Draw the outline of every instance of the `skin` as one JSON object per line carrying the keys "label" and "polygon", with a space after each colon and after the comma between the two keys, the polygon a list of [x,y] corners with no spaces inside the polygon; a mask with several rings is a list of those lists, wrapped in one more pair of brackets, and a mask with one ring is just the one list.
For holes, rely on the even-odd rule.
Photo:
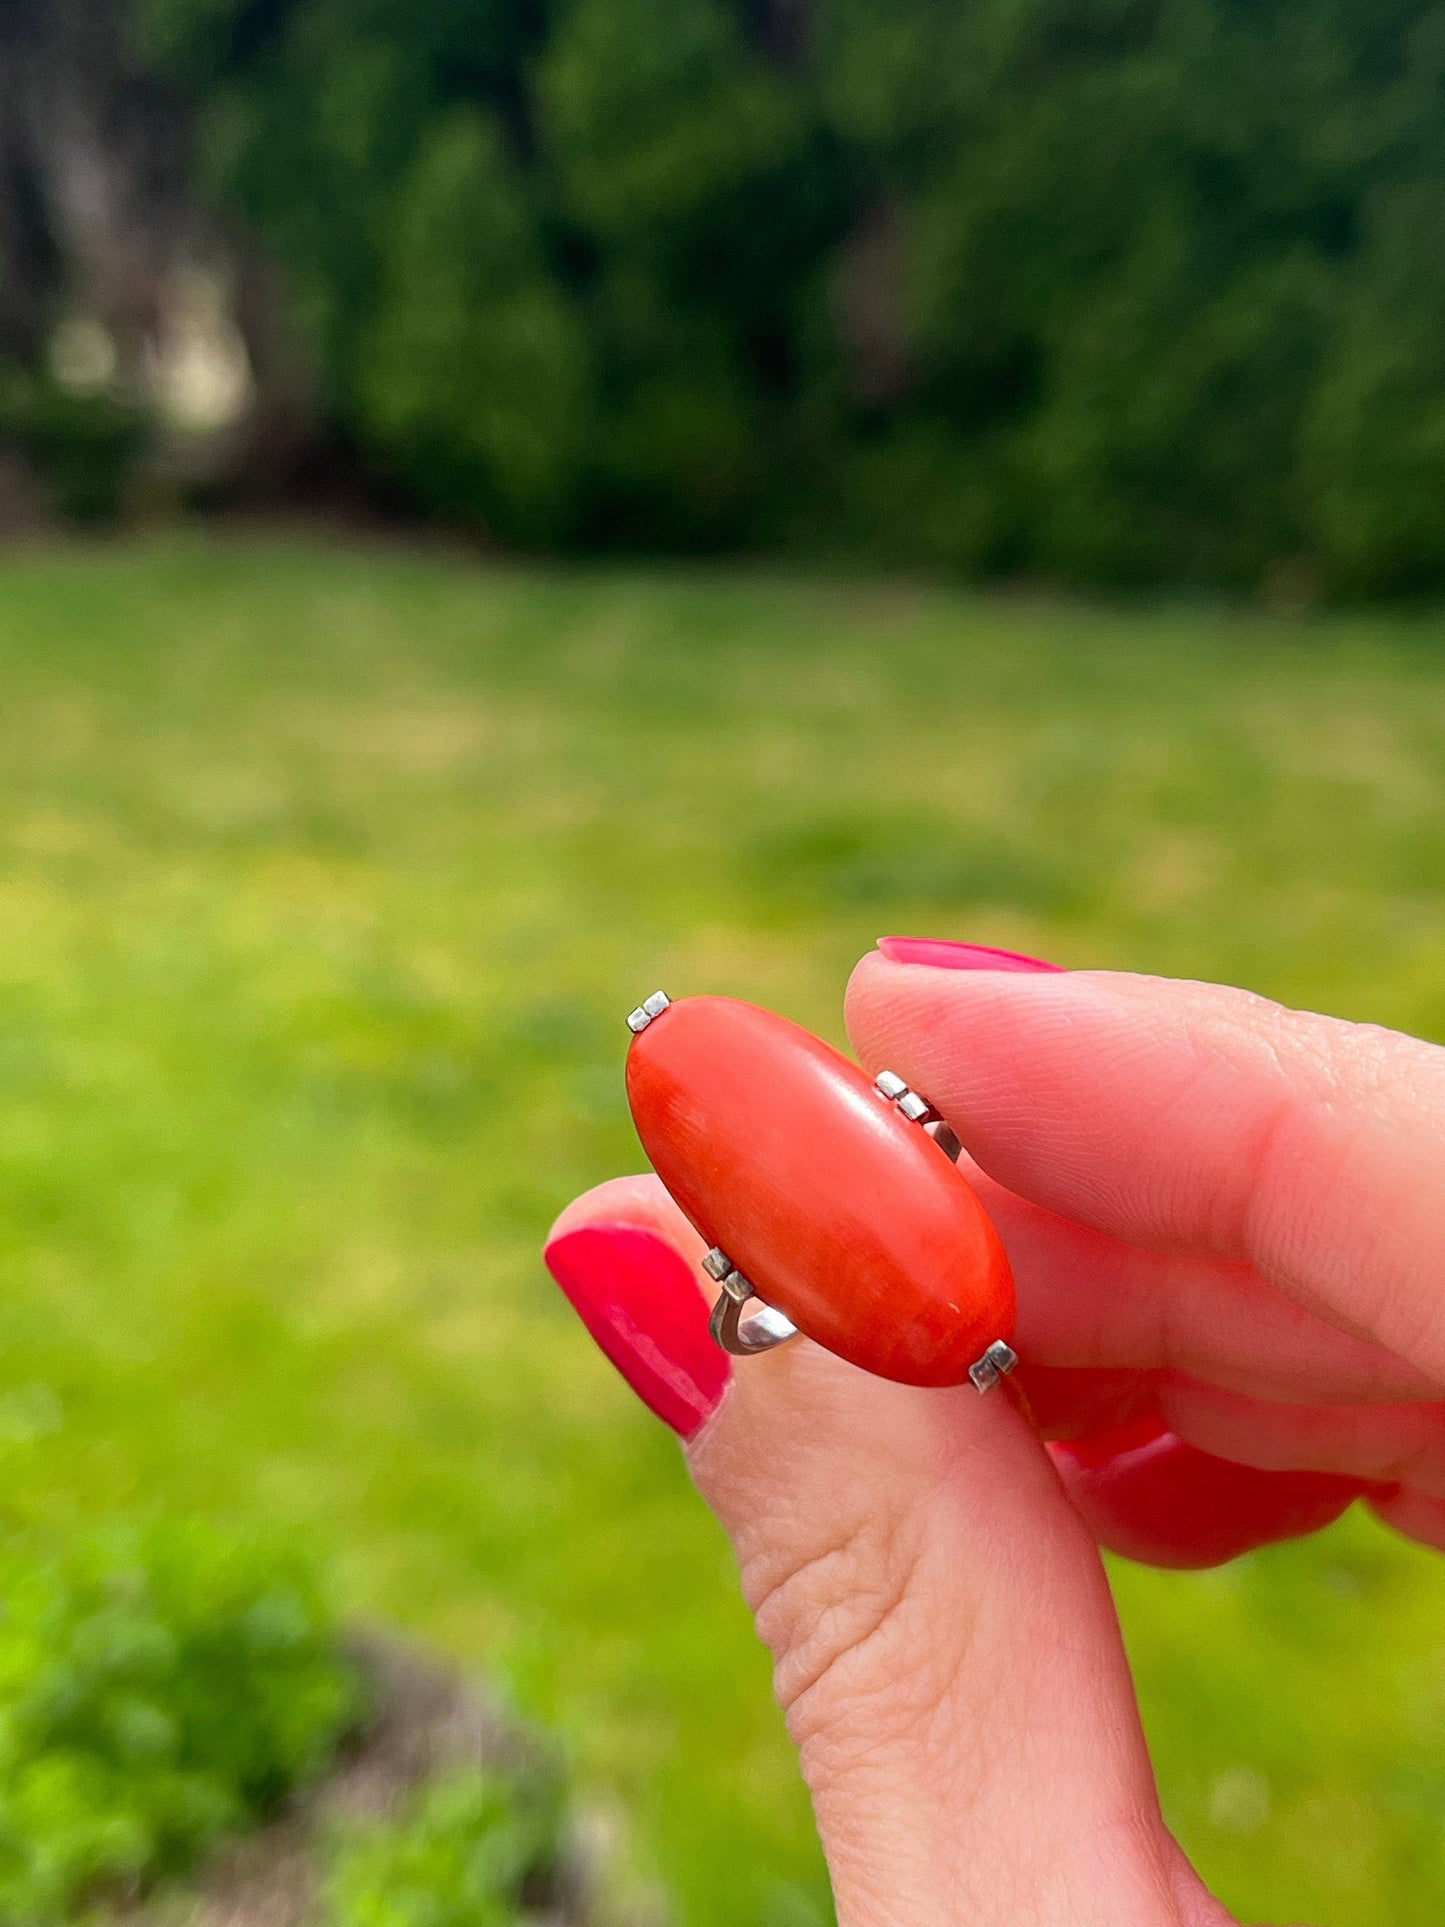
{"label": "skin", "polygon": [[[1404,1533],[1445,1547],[1445,1050],[1385,1031],[1291,1011],[1235,989],[1110,974],[938,970],[872,955],[857,967],[847,993],[848,1027],[866,1069],[894,1068],[941,1109],[962,1138],[1015,1265],[1029,1394],[1044,1430],[1086,1432],[1147,1404],[1190,1443],[1249,1466],[1338,1472],[1382,1483],[1375,1507]],[[1204,1889],[1163,1824],[1107,1582],[1094,1539],[1073,1509],[1021,1399],[889,1385],[802,1341],[738,1368],[722,1404],[686,1448],[696,1485],[730,1534],[817,1812],[843,1927],[1216,1927],[1232,1918]],[[702,1244],[652,1179],[622,1178],[570,1205],[557,1231],[622,1221],[653,1230],[696,1266]]]}

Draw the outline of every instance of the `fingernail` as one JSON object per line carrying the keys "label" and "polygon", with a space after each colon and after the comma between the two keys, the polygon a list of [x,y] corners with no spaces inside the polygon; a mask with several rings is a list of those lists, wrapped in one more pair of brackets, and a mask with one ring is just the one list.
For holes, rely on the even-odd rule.
{"label": "fingernail", "polygon": [[595,1223],[553,1239],[543,1252],[545,1263],[598,1346],[651,1411],[688,1440],[718,1407],[730,1379],[728,1359],[709,1337],[707,1307],[692,1269],[670,1243],[639,1226]]}
{"label": "fingernail", "polygon": [[1105,1428],[1080,1437],[1049,1442],[1049,1453],[1066,1459],[1086,1470],[1098,1469],[1167,1435],[1172,1436],[1162,1417],[1148,1415]]}
{"label": "fingernail", "polygon": [[1022,972],[1060,972],[1064,967],[1028,955],[990,946],[919,937],[885,936],[877,940],[877,949],[892,961],[955,970]]}

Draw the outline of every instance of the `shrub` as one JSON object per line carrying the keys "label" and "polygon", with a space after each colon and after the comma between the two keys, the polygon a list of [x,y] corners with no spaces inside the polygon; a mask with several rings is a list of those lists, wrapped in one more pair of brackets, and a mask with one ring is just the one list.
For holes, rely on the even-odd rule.
{"label": "shrub", "polygon": [[553,1888],[560,1849],[562,1797],[560,1780],[542,1768],[519,1777],[472,1769],[426,1783],[403,1812],[392,1822],[357,1829],[339,1842],[322,1895],[321,1927],[512,1927],[531,1901],[543,1901]]}
{"label": "shrub", "polygon": [[105,394],[72,395],[45,378],[14,367],[0,371],[0,441],[17,449],[37,477],[55,514],[87,525],[113,520],[121,513],[130,476],[148,438],[143,414],[130,404]]}
{"label": "shrub", "polygon": [[257,1819],[323,1765],[356,1710],[357,1683],[340,1660],[312,1577],[293,1554],[194,1525],[86,1533],[58,1550],[15,1541],[0,1548],[0,1916],[17,1927],[55,1921],[88,1899],[142,1890],[161,1876],[181,1871],[218,1835]]}

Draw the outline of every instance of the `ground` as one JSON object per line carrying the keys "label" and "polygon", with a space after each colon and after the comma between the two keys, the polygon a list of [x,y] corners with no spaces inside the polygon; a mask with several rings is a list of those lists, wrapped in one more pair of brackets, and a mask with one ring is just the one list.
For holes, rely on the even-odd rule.
{"label": "ground", "polygon": [[[495,1668],[523,1708],[557,1722],[591,1803],[626,1829],[637,1883],[668,1887],[684,1926],[807,1927],[828,1915],[807,1809],[720,1537],[689,1489],[677,1450],[592,1351],[537,1261],[551,1214],[583,1184],[641,1163],[622,1099],[623,1013],[654,986],[751,995],[839,1038],[841,988],[853,959],[887,928],[966,936],[1081,964],[1222,977],[1284,999],[1445,1037],[1445,620],[1427,615],[1290,620],[1185,605],[1118,610],[762,574],[501,567],[438,554],[200,538],[11,554],[0,562],[0,1494],[12,1519],[169,1507],[278,1522],[330,1559],[342,1604]],[[1115,1573],[1172,1820],[1243,1916],[1371,1927],[1438,1921],[1445,1892],[1445,1574],[1361,1518],[1317,1540],[1198,1577]]]}

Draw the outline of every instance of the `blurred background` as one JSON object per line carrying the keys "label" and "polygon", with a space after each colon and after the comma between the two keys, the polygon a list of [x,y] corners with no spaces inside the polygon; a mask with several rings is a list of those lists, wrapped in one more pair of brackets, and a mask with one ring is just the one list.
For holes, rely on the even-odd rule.
{"label": "blurred background", "polygon": [[1263,586],[1287,597],[1438,586],[1445,575],[1445,90],[1445,23],[1428,0],[970,0],[677,0],[664,21],[640,0],[7,0],[0,24],[0,410],[11,516],[319,499],[428,516],[533,549],[775,549],[994,574]]}
{"label": "blurred background", "polygon": [[[642,1161],[622,1100],[623,1014],[655,985],[754,997],[838,1039],[850,964],[885,929],[967,937],[1076,964],[1225,978],[1288,1000],[1445,1039],[1445,553],[1445,13],[1422,0],[675,0],[12,0],[0,10],[0,1592],[0,1921],[43,1927],[94,1916],[331,1927],[491,1927],[540,1918],[610,1927],[825,1927],[832,1915],[806,1803],[722,1540],[689,1489],[676,1448],[589,1347],[537,1258],[549,1220],[575,1190]],[[1114,1569],[1171,1822],[1242,1918],[1421,1927],[1445,1913],[1445,1579],[1429,1557],[1353,1514],[1325,1535],[1196,1576]],[[215,1844],[242,1833],[269,1846],[207,1889]],[[282,1867],[293,1911],[248,1906]]]}

